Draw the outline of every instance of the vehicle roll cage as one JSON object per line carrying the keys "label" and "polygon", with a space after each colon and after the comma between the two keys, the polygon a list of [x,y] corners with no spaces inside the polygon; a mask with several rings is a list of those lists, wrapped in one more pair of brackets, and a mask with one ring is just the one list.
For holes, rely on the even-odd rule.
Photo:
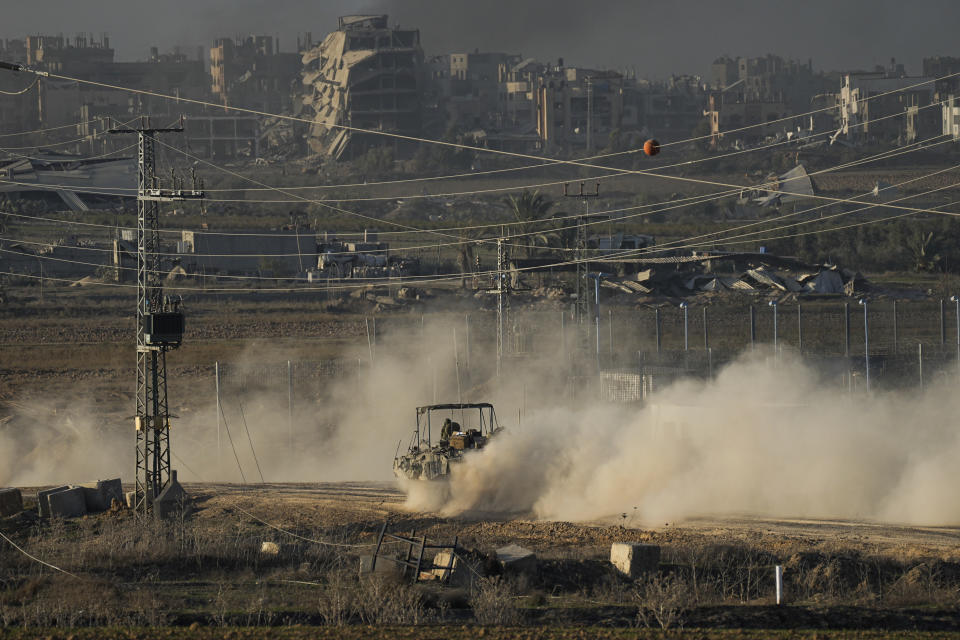
{"label": "vehicle roll cage", "polygon": [[[448,403],[423,406],[416,408],[416,429],[412,439],[410,450],[419,449],[424,444],[428,449],[431,445],[431,437],[432,433],[431,414],[436,411],[460,411],[477,409],[479,413],[481,435],[488,436],[499,428],[494,408],[491,403]],[[425,431],[426,438],[422,437]]]}

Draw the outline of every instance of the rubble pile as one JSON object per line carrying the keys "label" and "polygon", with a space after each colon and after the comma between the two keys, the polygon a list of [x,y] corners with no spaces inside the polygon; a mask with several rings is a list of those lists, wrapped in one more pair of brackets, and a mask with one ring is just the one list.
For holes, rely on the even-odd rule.
{"label": "rubble pile", "polygon": [[603,287],[629,294],[677,297],[685,297],[705,292],[728,292],[759,295],[779,293],[854,296],[866,292],[870,286],[860,273],[832,265],[801,266],[773,268],[767,265],[756,265],[734,272],[718,272],[710,270],[710,263],[706,261],[699,263],[689,263],[680,268],[675,265],[656,265],[632,275],[603,280]]}

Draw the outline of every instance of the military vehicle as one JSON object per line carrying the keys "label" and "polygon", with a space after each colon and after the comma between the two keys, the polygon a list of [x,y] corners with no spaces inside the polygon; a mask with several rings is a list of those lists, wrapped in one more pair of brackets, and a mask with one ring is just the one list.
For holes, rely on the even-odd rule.
{"label": "military vehicle", "polygon": [[[502,430],[498,423],[493,405],[489,403],[455,403],[416,407],[416,427],[406,454],[396,456],[393,465],[395,475],[400,479],[420,480],[435,480],[449,477],[452,464],[460,463],[469,452],[482,449],[492,437]],[[437,440],[432,439],[435,435],[439,436]]]}

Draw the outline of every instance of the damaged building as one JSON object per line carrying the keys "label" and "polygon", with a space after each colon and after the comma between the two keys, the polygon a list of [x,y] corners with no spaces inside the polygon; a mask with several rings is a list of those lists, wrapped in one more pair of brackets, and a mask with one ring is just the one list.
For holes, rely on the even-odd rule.
{"label": "damaged building", "polygon": [[118,199],[135,198],[137,188],[137,167],[135,158],[91,158],[42,150],[32,157],[22,157],[0,162],[0,178],[6,182],[0,182],[0,194],[13,195],[20,197],[44,197],[54,201],[58,199],[71,210],[82,211],[118,203]]}
{"label": "damaged building", "polygon": [[216,100],[222,104],[247,108],[273,113],[288,113],[292,106],[293,86],[300,73],[300,55],[296,53],[280,53],[278,42],[272,36],[252,35],[244,38],[231,39],[227,38],[217,39],[210,49],[210,64],[211,90]]}
{"label": "damaged building", "polygon": [[356,15],[340,17],[338,30],[328,34],[321,44],[310,48],[303,54],[301,75],[304,91],[303,104],[313,115],[307,143],[314,152],[336,159],[358,157],[371,148],[391,145],[398,157],[411,155],[415,149],[414,143],[350,130],[344,127],[390,132],[408,136],[419,136],[422,129],[422,111],[420,93],[420,78],[424,57],[420,42],[419,30],[388,27],[388,15]]}

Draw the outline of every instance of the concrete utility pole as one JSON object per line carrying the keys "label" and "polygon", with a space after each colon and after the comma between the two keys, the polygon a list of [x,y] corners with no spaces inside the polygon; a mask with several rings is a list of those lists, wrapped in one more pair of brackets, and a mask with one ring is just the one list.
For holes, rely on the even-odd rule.
{"label": "concrete utility pole", "polygon": [[586,148],[588,156],[592,151],[593,147],[592,142],[593,108],[593,78],[588,76],[585,80],[586,85],[587,103],[586,139]]}
{"label": "concrete utility pole", "polygon": [[142,118],[140,126],[109,129],[110,134],[136,134],[138,142],[138,176],[137,277],[136,340],[137,366],[135,427],[137,440],[136,457],[136,488],[135,513],[144,518],[153,511],[153,501],[167,485],[171,478],[166,362],[166,352],[181,345],[184,329],[184,319],[179,300],[163,295],[159,249],[159,203],[203,198],[202,191],[179,189],[176,180],[170,189],[159,189],[155,172],[155,140],[158,133],[182,133],[183,126],[169,128],[150,127],[149,119]]}
{"label": "concrete utility pole", "polygon": [[497,363],[497,375],[501,376],[504,355],[510,351],[510,308],[509,295],[510,291],[509,270],[509,256],[503,238],[497,238],[497,245]]}

